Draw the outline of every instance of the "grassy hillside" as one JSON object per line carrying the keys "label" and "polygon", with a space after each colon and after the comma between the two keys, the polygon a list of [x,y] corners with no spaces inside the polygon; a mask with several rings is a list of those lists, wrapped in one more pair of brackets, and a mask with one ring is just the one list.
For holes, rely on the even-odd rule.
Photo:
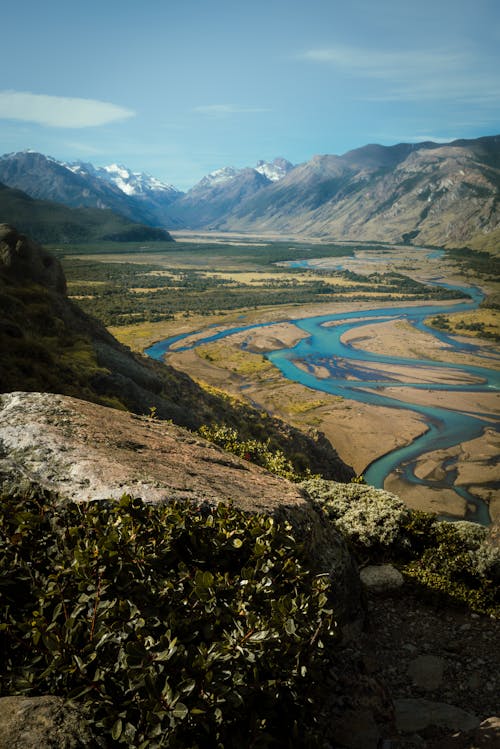
{"label": "grassy hillside", "polygon": [[49,201],[35,200],[19,190],[12,189],[0,183],[0,223],[8,223],[42,243],[64,242],[121,241],[171,241],[170,235],[164,230],[137,224],[109,210],[102,210],[95,208],[71,208]]}

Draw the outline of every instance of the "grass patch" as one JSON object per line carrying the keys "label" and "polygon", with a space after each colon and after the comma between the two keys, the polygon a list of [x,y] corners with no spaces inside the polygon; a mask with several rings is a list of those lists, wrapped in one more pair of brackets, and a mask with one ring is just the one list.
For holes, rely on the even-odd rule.
{"label": "grass patch", "polygon": [[219,367],[223,368],[241,376],[251,376],[255,375],[259,376],[276,372],[276,369],[264,356],[246,351],[244,351],[225,343],[217,343],[213,344],[205,344],[198,346],[195,350],[197,355],[209,363]]}
{"label": "grass patch", "polygon": [[315,399],[317,400],[312,400],[300,402],[295,402],[291,403],[287,406],[287,410],[290,415],[298,415],[303,414],[315,409],[328,405],[328,401],[320,399]]}
{"label": "grass patch", "polygon": [[462,312],[449,315],[442,313],[426,320],[426,324],[453,335],[457,335],[488,339],[496,342],[500,341],[500,311],[496,309],[486,308],[479,308],[479,309],[467,312]]}

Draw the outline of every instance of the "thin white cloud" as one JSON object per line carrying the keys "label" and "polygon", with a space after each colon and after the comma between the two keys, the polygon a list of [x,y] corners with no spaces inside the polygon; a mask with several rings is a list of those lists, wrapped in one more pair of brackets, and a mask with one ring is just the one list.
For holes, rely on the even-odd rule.
{"label": "thin white cloud", "polygon": [[462,67],[464,60],[463,55],[451,52],[419,51],[401,51],[371,50],[343,45],[337,45],[333,47],[308,50],[299,57],[303,59],[321,63],[326,63],[353,73],[372,78],[380,78],[401,79],[411,75],[454,69],[458,66]]}
{"label": "thin white cloud", "polygon": [[129,109],[106,102],[90,99],[63,97],[12,91],[0,91],[0,119],[7,119],[31,122],[50,127],[67,128],[82,128],[99,126],[132,117],[136,114]]}
{"label": "thin white cloud", "polygon": [[233,114],[241,114],[256,113],[269,112],[270,110],[265,108],[249,106],[242,106],[227,104],[213,104],[194,107],[194,111],[201,114],[218,117],[222,117],[229,116]]}
{"label": "thin white cloud", "polygon": [[371,101],[415,100],[459,100],[484,105],[497,105],[500,97],[500,82],[497,73],[490,68],[483,71],[480,59],[476,59],[470,50],[417,50],[389,51],[342,45],[336,45],[329,47],[310,49],[299,55],[299,59],[330,66],[340,73],[361,79],[371,81],[372,91],[361,98]]}

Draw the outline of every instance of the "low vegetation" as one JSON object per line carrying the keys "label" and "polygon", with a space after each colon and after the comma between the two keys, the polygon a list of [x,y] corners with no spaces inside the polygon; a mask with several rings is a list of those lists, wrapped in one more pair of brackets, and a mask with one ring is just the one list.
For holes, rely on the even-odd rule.
{"label": "low vegetation", "polygon": [[457,313],[452,315],[440,314],[433,317],[428,321],[432,327],[454,335],[462,335],[476,337],[493,341],[500,342],[500,310],[493,308],[482,307],[477,310],[463,313]]}
{"label": "low vegetation", "polygon": [[[52,495],[30,487],[0,496],[0,688],[2,695],[52,693],[72,698],[86,708],[100,746],[133,746],[139,749],[231,746],[322,747],[335,730],[323,712],[325,683],[334,692],[337,634],[334,601],[328,576],[313,574],[289,523],[258,514],[247,515],[232,507],[186,504],[151,505],[125,496],[119,502],[61,503]],[[391,561],[401,569],[409,585],[436,605],[459,605],[489,616],[499,616],[500,551],[489,545],[487,530],[471,523],[439,522],[434,516],[408,510],[398,498],[359,483],[347,485],[314,478],[301,483],[317,509],[344,534],[361,564]],[[249,456],[261,461],[261,445]],[[280,462],[269,467],[282,476]]]}
{"label": "low vegetation", "polygon": [[0,279],[0,346],[3,354],[0,366],[2,391],[23,390],[44,390],[50,392],[64,392],[71,396],[89,397],[92,393],[90,382],[93,376],[103,371],[98,363],[90,335],[82,329],[78,331],[68,329],[65,310],[55,306],[53,294],[40,285],[27,283],[23,286],[2,285]]}
{"label": "low vegetation", "polygon": [[337,631],[327,577],[312,574],[305,565],[300,543],[293,536],[289,525],[261,515],[248,515],[226,506],[150,505],[125,497],[119,503],[60,504],[36,491],[19,496],[0,497],[0,682],[2,695],[51,693],[71,697],[88,708],[96,735],[102,736],[102,745],[133,746],[138,749],[233,746],[317,746],[324,727],[320,723],[322,687]]}
{"label": "low vegetation", "polygon": [[477,613],[500,617],[500,549],[491,543],[487,529],[474,523],[440,521],[432,514],[411,510],[395,495],[357,483],[346,485],[315,478],[301,484],[318,506],[346,537],[361,564],[368,562],[392,562],[398,566],[408,582],[426,597],[439,605],[445,603],[467,607]]}
{"label": "low vegetation", "polygon": [[201,436],[235,455],[258,465],[283,478],[296,482],[300,481],[310,476],[310,470],[300,463],[300,456],[295,456],[295,461],[287,457],[282,450],[272,446],[270,438],[265,440],[249,439],[242,439],[236,429],[231,428],[224,425],[202,425],[199,430]]}
{"label": "low vegetation", "polygon": [[[68,281],[69,292],[84,310],[100,319],[107,326],[126,325],[169,320],[180,314],[208,315],[225,311],[282,305],[324,302],[414,300],[456,298],[458,293],[426,285],[395,272],[365,276],[349,271],[278,267],[276,263],[305,257],[339,257],[352,254],[354,248],[332,245],[318,245],[313,248],[270,243],[261,246],[214,244],[175,244],[172,249],[164,245],[162,251],[155,252],[147,247],[126,253],[112,245],[106,254],[97,255],[92,248],[74,247],[64,253],[59,252]],[[248,270],[254,271],[253,278],[249,278]],[[83,254],[74,257],[78,249]]]}

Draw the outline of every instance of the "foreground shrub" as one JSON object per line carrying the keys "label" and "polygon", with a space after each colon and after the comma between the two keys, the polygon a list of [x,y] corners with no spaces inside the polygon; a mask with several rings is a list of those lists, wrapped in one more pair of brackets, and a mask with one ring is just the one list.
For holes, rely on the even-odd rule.
{"label": "foreground shrub", "polygon": [[500,579],[500,549],[490,543],[488,530],[474,523],[441,521],[429,513],[411,510],[395,495],[366,485],[342,484],[315,478],[301,483],[317,507],[325,513],[346,538],[361,564],[390,561],[397,565],[413,587],[436,603],[450,603],[465,606],[475,612],[500,617],[499,583]]}
{"label": "foreground shrub", "polygon": [[[500,568],[500,549],[490,544],[487,529],[472,523],[439,521],[431,515],[432,523],[424,520],[427,530],[425,539],[419,540],[423,547],[420,554],[402,569],[406,577],[435,600],[443,599],[466,606],[475,612],[500,618],[499,572]],[[411,527],[415,530],[422,518]]]}
{"label": "foreground shrub", "polygon": [[377,554],[386,555],[388,550],[405,543],[403,529],[410,516],[410,511],[401,499],[395,495],[360,483],[343,484],[316,478],[305,481],[301,484],[318,507],[322,509],[348,539],[361,556],[368,552],[373,559]]}
{"label": "foreground shrub", "polygon": [[96,730],[107,744],[146,747],[314,746],[324,670],[328,667],[329,645],[335,637],[335,625],[328,597],[328,578],[314,575],[305,568],[301,548],[286,525],[266,516],[247,516],[231,507],[196,507],[184,504],[153,506],[125,497],[118,503],[56,504],[46,496],[0,498],[0,685],[2,694],[53,694],[68,696],[87,706]]}

